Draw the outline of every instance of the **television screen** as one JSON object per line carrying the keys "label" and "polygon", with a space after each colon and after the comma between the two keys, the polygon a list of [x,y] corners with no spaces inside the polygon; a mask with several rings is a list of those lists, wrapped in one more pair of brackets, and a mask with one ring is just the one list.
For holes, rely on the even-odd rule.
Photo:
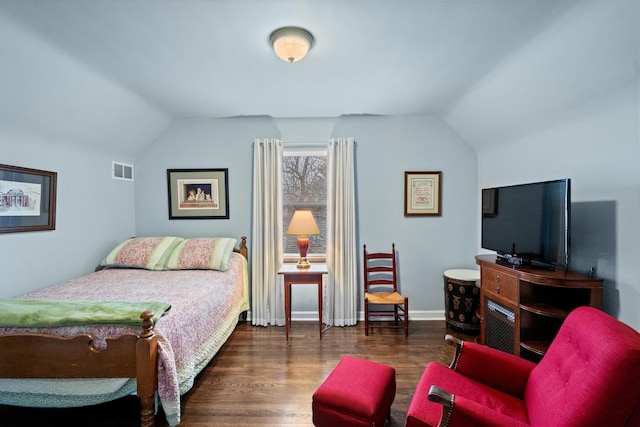
{"label": "television screen", "polygon": [[482,229],[481,246],[485,249],[496,251],[502,260],[513,264],[550,266],[568,269],[569,261],[570,218],[570,179],[482,189]]}

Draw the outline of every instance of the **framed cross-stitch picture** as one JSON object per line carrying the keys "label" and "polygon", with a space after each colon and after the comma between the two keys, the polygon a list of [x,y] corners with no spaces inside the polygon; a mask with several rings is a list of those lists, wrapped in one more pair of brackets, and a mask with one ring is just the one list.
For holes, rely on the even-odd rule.
{"label": "framed cross-stitch picture", "polygon": [[418,172],[412,171],[410,172],[405,172],[405,178],[404,187],[405,191],[404,204],[404,216],[442,216],[442,211],[441,207],[442,199],[442,171],[432,172]]}

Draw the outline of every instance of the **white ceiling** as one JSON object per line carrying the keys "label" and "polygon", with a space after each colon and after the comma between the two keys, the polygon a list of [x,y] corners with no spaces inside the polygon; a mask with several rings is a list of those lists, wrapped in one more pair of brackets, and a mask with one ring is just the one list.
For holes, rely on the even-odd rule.
{"label": "white ceiling", "polygon": [[[48,0],[0,0],[0,89],[6,90],[0,109],[0,121],[42,128],[52,134],[65,133],[73,139],[87,139],[97,128],[126,141],[153,138],[161,128],[175,118],[262,115],[277,117],[336,117],[344,114],[433,115],[448,119],[463,132],[474,132],[475,113],[488,114],[479,103],[492,95],[482,94],[493,77],[506,72],[501,81],[518,80],[510,69],[535,59],[535,55],[513,62],[532,46],[548,51],[557,42],[545,40],[563,25],[601,37],[612,30],[600,30],[597,23],[581,28],[581,17],[590,11],[589,22],[598,12],[592,2],[560,0],[312,0]],[[285,25],[303,26],[313,33],[317,43],[305,59],[292,65],[277,59],[268,42],[271,31]],[[583,78],[563,63],[571,54],[570,49],[535,62],[547,73],[564,75],[565,82]],[[615,73],[608,65],[597,76],[614,87],[635,73],[627,71]],[[584,88],[557,102],[571,103],[585,95]],[[606,23],[625,18],[619,7]],[[59,122],[73,121],[80,129]],[[583,85],[592,88],[594,82],[588,79]],[[552,71],[544,61],[555,61]],[[559,40],[571,40],[571,36],[559,36]],[[530,94],[540,93],[533,87]]]}

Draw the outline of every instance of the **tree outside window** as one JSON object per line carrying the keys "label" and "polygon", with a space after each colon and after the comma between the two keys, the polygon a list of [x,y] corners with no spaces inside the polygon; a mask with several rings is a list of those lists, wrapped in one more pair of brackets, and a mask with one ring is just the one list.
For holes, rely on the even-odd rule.
{"label": "tree outside window", "polygon": [[283,228],[285,233],[283,237],[285,258],[287,254],[297,258],[298,252],[296,241],[298,236],[285,234],[295,210],[311,210],[320,231],[319,235],[309,235],[310,242],[308,257],[324,257],[326,253],[327,186],[327,176],[326,172],[327,164],[326,150],[290,151],[284,150],[282,179],[283,195]]}

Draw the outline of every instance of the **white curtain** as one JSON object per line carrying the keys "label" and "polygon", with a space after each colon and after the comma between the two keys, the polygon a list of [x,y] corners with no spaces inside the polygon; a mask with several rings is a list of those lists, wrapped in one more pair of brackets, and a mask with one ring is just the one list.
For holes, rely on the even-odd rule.
{"label": "white curtain", "polygon": [[252,282],[252,301],[251,316],[253,325],[266,326],[270,324],[284,326],[284,302],[283,287],[277,272],[281,262],[283,253],[282,240],[282,200],[281,193],[282,141],[275,139],[262,140],[256,139],[253,145],[254,158],[253,187],[253,212],[251,252]]}
{"label": "white curtain", "polygon": [[335,326],[342,326],[355,325],[357,321],[357,259],[355,200],[355,143],[353,138],[338,138],[330,140],[328,148],[327,184],[328,188],[327,213],[327,264],[329,272],[327,283],[326,300],[326,310],[327,324]]}

